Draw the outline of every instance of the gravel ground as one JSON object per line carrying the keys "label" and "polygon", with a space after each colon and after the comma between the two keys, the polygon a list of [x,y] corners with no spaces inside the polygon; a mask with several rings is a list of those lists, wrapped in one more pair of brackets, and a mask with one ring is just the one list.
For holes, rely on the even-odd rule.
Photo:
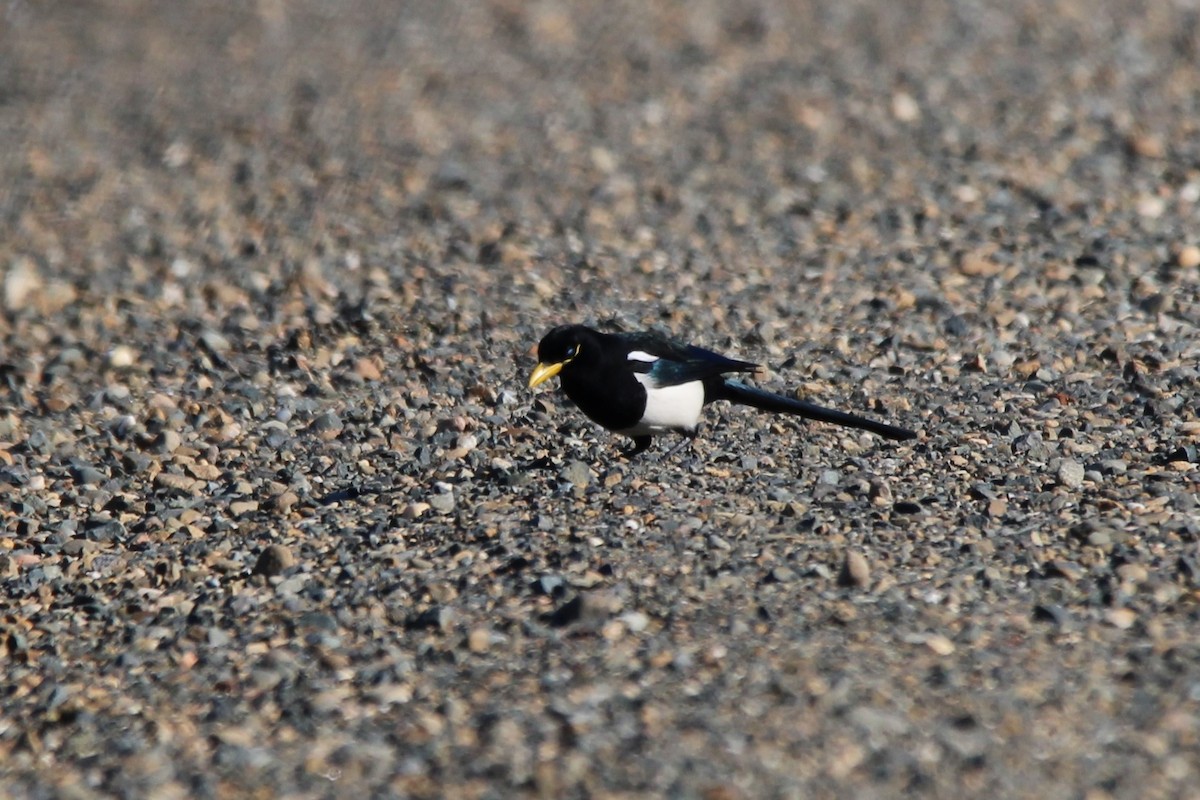
{"label": "gravel ground", "polygon": [[[0,39],[0,786],[8,797],[895,797],[1200,797],[1200,416],[1200,11],[1188,0],[959,0],[642,3],[537,2],[321,3],[16,3],[4,5]],[[695,449],[672,460],[620,458],[624,442],[592,425],[555,392],[524,388],[539,335],[564,320],[624,329],[656,325],[697,343],[770,365],[760,384],[920,430],[912,444],[716,406]]]}

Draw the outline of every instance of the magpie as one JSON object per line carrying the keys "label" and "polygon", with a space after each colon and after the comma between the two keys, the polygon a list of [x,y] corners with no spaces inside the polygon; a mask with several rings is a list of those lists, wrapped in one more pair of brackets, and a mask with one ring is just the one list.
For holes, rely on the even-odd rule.
{"label": "magpie", "polygon": [[868,431],[893,440],[910,440],[918,435],[913,431],[758,389],[726,375],[755,372],[760,366],[754,363],[732,359],[697,346],[681,344],[655,332],[603,333],[582,325],[561,325],[549,331],[538,344],[538,364],[528,379],[530,389],[557,375],[566,394],[590,419],[611,431],[633,438],[633,448],[625,453],[629,458],[647,449],[654,435],[677,432],[685,437],[663,457],[669,457],[696,438],[703,406],[720,399],[766,411],[798,415],[805,418]]}

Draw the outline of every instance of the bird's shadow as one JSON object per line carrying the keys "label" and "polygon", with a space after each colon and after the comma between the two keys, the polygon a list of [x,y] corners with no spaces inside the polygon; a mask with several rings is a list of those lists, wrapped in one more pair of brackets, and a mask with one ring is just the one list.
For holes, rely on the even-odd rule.
{"label": "bird's shadow", "polygon": [[[406,490],[402,487],[391,484],[356,484],[352,483],[314,498],[318,505],[327,506],[339,503],[355,502],[375,497],[398,493]],[[478,481],[485,484],[502,485],[511,483],[511,475],[530,472],[552,472],[561,468],[562,464],[556,464],[549,455],[521,460],[514,460],[514,468],[505,470],[492,468],[481,471],[478,475]]]}
{"label": "bird's shadow", "polygon": [[354,484],[330,492],[314,499],[318,504],[324,506],[341,503],[360,500],[364,498],[390,494],[401,491],[400,487],[393,485],[376,486],[370,485],[359,485]]}

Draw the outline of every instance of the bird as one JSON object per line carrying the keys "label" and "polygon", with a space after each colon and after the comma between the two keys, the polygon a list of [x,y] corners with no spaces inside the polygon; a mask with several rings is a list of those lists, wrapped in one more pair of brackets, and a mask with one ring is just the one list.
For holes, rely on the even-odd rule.
{"label": "bird", "polygon": [[675,433],[684,437],[662,457],[667,459],[697,438],[703,407],[719,399],[773,413],[782,413],[868,431],[899,442],[916,438],[915,431],[765,391],[730,376],[759,371],[759,364],[735,359],[694,345],[683,344],[655,331],[605,333],[580,324],[564,324],[549,330],[538,344],[538,363],[527,381],[531,389],[557,376],[567,397],[592,420],[610,431],[632,438],[633,446],[624,454],[631,458],[649,447],[654,436]]}

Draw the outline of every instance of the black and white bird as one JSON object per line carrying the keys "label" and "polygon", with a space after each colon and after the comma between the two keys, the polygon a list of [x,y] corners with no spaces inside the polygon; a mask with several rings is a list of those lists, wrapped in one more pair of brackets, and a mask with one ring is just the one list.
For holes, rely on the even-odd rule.
{"label": "black and white bird", "polygon": [[591,419],[609,430],[632,438],[634,447],[625,454],[632,457],[646,449],[655,435],[675,432],[686,437],[667,453],[668,457],[696,437],[703,406],[722,399],[770,412],[796,415],[809,419],[865,430],[896,441],[916,438],[913,431],[754,388],[727,375],[758,371],[758,364],[736,360],[696,346],[680,344],[654,332],[603,333],[582,325],[561,325],[550,330],[538,345],[538,364],[528,380],[531,389],[557,375],[567,396]]}

